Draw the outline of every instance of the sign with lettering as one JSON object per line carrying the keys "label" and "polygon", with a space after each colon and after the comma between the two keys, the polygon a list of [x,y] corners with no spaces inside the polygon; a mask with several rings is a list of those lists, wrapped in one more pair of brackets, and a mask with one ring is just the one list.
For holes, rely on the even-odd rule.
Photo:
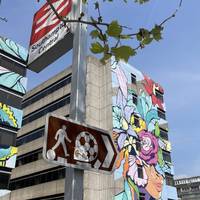
{"label": "sign with lettering", "polygon": [[[28,62],[28,68],[34,71],[39,72],[54,61],[72,48],[73,44],[73,36],[71,32],[70,24],[66,24],[59,19],[51,8],[47,2],[40,10],[36,12],[33,20],[32,33],[30,42]],[[66,15],[69,19],[72,11],[72,0],[50,0],[53,6],[59,15],[59,16],[66,17]]]}
{"label": "sign with lettering", "polygon": [[78,123],[73,121],[69,119],[58,117],[52,115],[48,115],[47,118],[45,135],[45,139],[43,151],[43,155],[44,159],[55,164],[87,170],[108,172],[112,172],[114,167],[115,162],[117,155],[112,139],[109,133],[103,130],[99,129],[83,124]]}

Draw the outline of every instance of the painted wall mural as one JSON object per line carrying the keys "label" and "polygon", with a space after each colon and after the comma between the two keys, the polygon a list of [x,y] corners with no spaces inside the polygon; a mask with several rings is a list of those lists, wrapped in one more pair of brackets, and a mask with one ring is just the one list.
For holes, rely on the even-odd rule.
{"label": "painted wall mural", "polygon": [[21,128],[22,121],[22,117],[23,113],[22,110],[20,110],[5,104],[0,102],[0,122],[3,126],[4,125],[10,126],[16,128]]}
{"label": "painted wall mural", "polygon": [[9,70],[5,68],[0,66],[0,85],[4,86],[20,93],[25,94],[26,92],[27,80],[28,79],[14,72],[12,72]]}
{"label": "painted wall mural", "polygon": [[16,147],[8,146],[4,146],[0,145],[0,167],[13,168],[15,168],[16,161],[17,155],[17,151],[18,151]]}
{"label": "painted wall mural", "polygon": [[27,60],[28,52],[25,48],[13,41],[5,37],[0,36],[0,49],[5,52],[23,61],[26,61]]}
{"label": "painted wall mural", "polygon": [[[170,142],[163,139],[160,134],[160,126],[167,124],[166,120],[161,119],[158,115],[158,108],[165,110],[165,104],[156,96],[155,89],[162,93],[164,92],[161,86],[154,82],[148,77],[129,65],[121,62],[117,64],[115,62],[112,66],[112,83],[114,95],[112,99],[113,103],[113,138],[119,153],[117,163],[116,161],[115,179],[116,181],[122,179],[124,183],[124,189],[115,196],[115,200],[154,200],[161,199],[168,200],[165,197],[165,192],[163,192],[166,187],[165,175],[166,173],[173,174],[173,165],[163,159],[163,150],[171,151],[171,147]],[[137,83],[133,84],[131,81],[131,73],[135,75]],[[177,200],[176,190],[173,190],[173,196]],[[133,99],[137,94],[137,104]]]}

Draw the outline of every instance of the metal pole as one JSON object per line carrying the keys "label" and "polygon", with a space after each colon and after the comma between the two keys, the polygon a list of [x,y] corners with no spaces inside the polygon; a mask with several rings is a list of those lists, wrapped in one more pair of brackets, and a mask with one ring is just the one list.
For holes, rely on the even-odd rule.
{"label": "metal pole", "polygon": [[[85,115],[86,107],[85,103],[86,89],[86,67],[87,45],[87,26],[83,24],[77,23],[74,28],[73,54],[72,73],[71,95],[70,102],[70,118],[79,122],[85,122]],[[65,193],[64,200],[83,200],[83,182],[84,170],[75,169],[71,168],[66,168],[65,181]],[[78,8],[78,12],[74,11],[77,20],[81,12],[85,12],[85,19],[86,17],[86,7],[82,4],[82,0],[78,0],[74,5],[74,10]]]}

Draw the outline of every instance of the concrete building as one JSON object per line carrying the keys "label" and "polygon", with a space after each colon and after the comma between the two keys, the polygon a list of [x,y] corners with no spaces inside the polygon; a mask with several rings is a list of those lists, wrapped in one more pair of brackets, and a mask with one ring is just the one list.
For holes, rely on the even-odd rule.
{"label": "concrete building", "polygon": [[175,185],[177,189],[178,195],[178,197],[182,200],[199,200],[200,198],[200,176],[195,176],[197,177],[193,177],[183,178],[175,179]]}
{"label": "concrete building", "polygon": [[[109,200],[114,198],[116,200],[125,200],[129,199],[148,200],[158,199],[169,200],[177,200],[176,190],[173,179],[173,167],[170,156],[171,146],[168,140],[168,125],[166,120],[165,107],[163,100],[163,96],[164,92],[162,87],[140,72],[131,66],[120,62],[111,64],[103,65],[96,58],[87,57],[86,103],[86,123],[107,130],[112,134],[115,145],[119,153],[115,173],[111,175],[101,174],[93,172],[85,171],[84,176],[84,200]],[[63,199],[64,194],[65,170],[63,166],[57,166],[45,162],[42,157],[43,136],[45,123],[45,115],[50,112],[57,115],[69,117],[70,96],[71,86],[71,67],[68,68],[37,87],[33,89],[26,94],[22,104],[24,115],[21,129],[18,133],[17,144],[19,150],[16,167],[13,171],[10,184],[11,193],[0,200],[20,200]]]}
{"label": "concrete building", "polygon": [[17,154],[16,142],[17,132],[20,129],[22,120],[22,115],[21,104],[23,96],[26,92],[26,66],[25,64],[27,56],[27,51],[23,47],[11,40],[7,38],[0,36],[0,196],[10,192],[8,188],[11,172],[15,166]]}

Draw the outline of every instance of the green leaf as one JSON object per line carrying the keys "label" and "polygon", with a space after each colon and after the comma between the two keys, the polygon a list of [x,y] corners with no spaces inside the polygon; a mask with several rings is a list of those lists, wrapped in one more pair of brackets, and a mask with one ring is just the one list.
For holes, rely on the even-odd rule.
{"label": "green leaf", "polygon": [[93,3],[95,4],[95,9],[99,9],[99,3],[97,2]]}
{"label": "green leaf", "polygon": [[100,33],[96,30],[92,30],[94,31],[91,31],[90,35],[92,38],[93,39],[99,37]]}
{"label": "green leaf", "polygon": [[136,37],[138,41],[142,41],[143,38],[142,37],[140,33],[139,32],[136,36]]}
{"label": "green leaf", "polygon": [[157,41],[161,40],[162,38],[161,34],[162,35],[161,31],[162,33],[163,27],[156,25],[155,26],[152,30],[151,32],[153,36],[153,38]]}
{"label": "green leaf", "polygon": [[159,124],[160,123],[156,122],[155,127],[155,135],[156,137],[160,137],[160,131]]}
{"label": "green leaf", "polygon": [[143,4],[149,1],[150,0],[135,0],[136,3]]}
{"label": "green leaf", "polygon": [[119,37],[122,31],[122,27],[119,25],[117,21],[112,21],[110,25],[108,26],[107,31],[106,31],[109,36],[114,37]]}
{"label": "green leaf", "polygon": [[102,53],[104,51],[104,47],[98,42],[93,43],[91,45],[91,49],[90,47],[91,52],[95,54]]}
{"label": "green leaf", "polygon": [[140,193],[137,185],[129,178],[128,179],[128,184],[129,184],[131,188],[133,188],[136,193],[138,200],[140,197]]}
{"label": "green leaf", "polygon": [[142,44],[147,45],[151,43],[153,39],[153,38],[148,37],[150,38],[145,38],[142,42]]}
{"label": "green leaf", "polygon": [[130,56],[134,56],[136,53],[136,51],[132,48],[129,46],[121,46],[117,48],[114,48],[116,47],[111,48],[111,52],[112,52],[118,62],[120,59],[121,59],[125,61],[126,62],[128,62],[128,60]]}

